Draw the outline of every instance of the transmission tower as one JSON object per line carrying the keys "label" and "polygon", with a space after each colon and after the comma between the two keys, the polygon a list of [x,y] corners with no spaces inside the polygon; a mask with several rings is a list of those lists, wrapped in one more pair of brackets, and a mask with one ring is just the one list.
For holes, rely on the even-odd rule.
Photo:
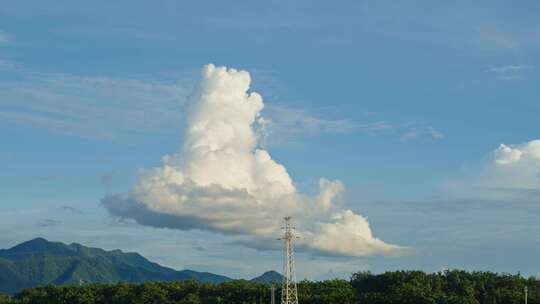
{"label": "transmission tower", "polygon": [[298,304],[298,300],[296,280],[295,275],[294,255],[293,244],[293,239],[297,237],[294,234],[294,228],[291,222],[291,217],[284,217],[285,226],[283,227],[284,231],[284,236],[279,240],[283,240],[283,278],[281,300],[281,304]]}

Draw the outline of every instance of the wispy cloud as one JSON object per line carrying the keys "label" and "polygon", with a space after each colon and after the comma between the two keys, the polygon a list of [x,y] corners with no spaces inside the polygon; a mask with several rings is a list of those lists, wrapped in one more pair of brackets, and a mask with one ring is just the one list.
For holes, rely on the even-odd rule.
{"label": "wispy cloud", "polygon": [[496,79],[501,80],[513,80],[517,79],[524,78],[526,72],[530,70],[534,69],[534,66],[528,65],[506,65],[502,66],[491,67],[485,71],[496,75]]}
{"label": "wispy cloud", "polygon": [[40,221],[37,224],[38,227],[49,227],[56,226],[62,223],[60,221],[53,219],[45,219]]}
{"label": "wispy cloud", "polygon": [[0,45],[4,44],[8,44],[12,42],[13,40],[12,36],[1,30],[0,31]]}
{"label": "wispy cloud", "polygon": [[444,134],[432,127],[432,126],[420,124],[412,124],[405,127],[405,130],[400,137],[400,141],[409,141],[417,139],[420,137],[428,136],[427,137],[435,140],[439,140],[444,138]]}
{"label": "wispy cloud", "polygon": [[271,120],[274,127],[273,131],[276,131],[281,134],[285,133],[294,134],[305,134],[312,135],[334,133],[347,133],[353,131],[357,125],[354,121],[346,119],[335,119],[323,118],[322,115],[319,115],[290,107],[279,105],[269,106],[265,113],[265,115]]}
{"label": "wispy cloud", "polygon": [[61,208],[64,210],[75,214],[82,215],[85,213],[77,208],[70,206],[62,206]]}
{"label": "wispy cloud", "polygon": [[422,138],[428,138],[434,140],[439,140],[444,138],[444,134],[430,125],[423,123],[412,122],[400,123],[394,123],[387,121],[376,121],[367,123],[357,124],[357,129],[372,135],[388,135],[398,137],[400,141],[405,142],[416,140]]}
{"label": "wispy cloud", "polygon": [[393,125],[393,124],[386,121],[378,121],[374,122],[371,122],[367,123],[359,124],[359,128],[371,134],[377,134],[396,131],[395,130],[396,126]]}
{"label": "wispy cloud", "polygon": [[115,172],[113,171],[109,171],[102,174],[101,173],[100,180],[101,184],[105,187],[105,190],[107,194],[110,194],[111,192],[112,183]]}
{"label": "wispy cloud", "polygon": [[0,103],[3,107],[0,111],[0,121],[29,124],[55,130],[67,134],[113,141],[125,141],[144,134],[175,132],[172,126],[181,119],[182,104],[186,101],[187,84],[173,81],[155,81],[138,78],[122,78],[103,76],[81,76],[65,74],[55,74],[37,73],[20,69],[12,70],[18,77],[11,80],[0,81]]}
{"label": "wispy cloud", "polygon": [[534,68],[533,66],[525,65],[506,65],[504,66],[499,66],[490,68],[486,71],[496,73],[502,73],[515,72],[519,71],[528,70]]}
{"label": "wispy cloud", "polygon": [[[272,142],[289,140],[299,136],[308,136],[330,134],[342,134],[359,132],[375,136],[389,136],[398,137],[402,142],[415,140],[423,137],[427,137],[436,140],[444,139],[444,134],[436,129],[432,126],[422,123],[410,122],[394,122],[383,120],[363,121],[348,119],[335,119],[323,118],[323,114],[318,114],[318,111],[312,112],[308,112],[290,107],[273,105],[266,110],[266,114],[270,121],[268,129],[269,136],[273,138]],[[370,117],[377,118],[375,114]]]}

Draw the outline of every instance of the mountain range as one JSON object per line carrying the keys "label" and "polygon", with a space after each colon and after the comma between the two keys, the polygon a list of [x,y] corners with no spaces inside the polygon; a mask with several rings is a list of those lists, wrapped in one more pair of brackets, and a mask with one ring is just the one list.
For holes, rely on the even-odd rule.
{"label": "mountain range", "polygon": [[[37,238],[6,249],[0,250],[0,293],[15,293],[25,288],[54,284],[75,284],[124,282],[139,283],[146,281],[197,280],[201,282],[217,284],[233,280],[232,278],[207,272],[199,272],[187,269],[179,271],[152,262],[137,253],[130,253],[119,250],[108,251],[98,248],[93,248],[74,243],[68,245],[60,242],[52,242],[42,238]],[[262,283],[281,282],[282,275],[274,271],[269,271],[251,281]]]}

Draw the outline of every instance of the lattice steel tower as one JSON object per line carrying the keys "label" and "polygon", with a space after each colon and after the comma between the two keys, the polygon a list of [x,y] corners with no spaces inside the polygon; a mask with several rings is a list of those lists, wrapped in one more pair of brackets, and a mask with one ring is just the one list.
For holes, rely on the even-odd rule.
{"label": "lattice steel tower", "polygon": [[298,300],[294,260],[293,239],[297,237],[294,234],[294,228],[291,222],[291,217],[284,217],[285,226],[283,227],[284,231],[284,236],[279,240],[283,240],[283,280],[282,287],[281,304],[298,304]]}

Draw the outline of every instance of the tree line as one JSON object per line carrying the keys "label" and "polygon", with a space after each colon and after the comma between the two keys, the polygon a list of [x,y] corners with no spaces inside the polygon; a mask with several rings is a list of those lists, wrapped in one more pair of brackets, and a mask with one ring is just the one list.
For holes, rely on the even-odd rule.
{"label": "tree line", "polygon": [[[525,278],[520,275],[500,274],[489,272],[469,272],[455,270],[429,274],[419,271],[399,271],[374,274],[367,272],[360,272],[353,274],[350,280],[302,281],[298,283],[299,304],[347,304],[351,303],[384,304],[510,304],[524,303],[525,299],[524,291],[527,286],[529,304],[540,304],[540,281],[534,277]],[[0,295],[0,304],[167,304],[255,304],[270,303],[270,285],[247,281],[240,280],[219,284],[207,284],[194,281],[150,282],[139,284],[118,283],[114,284],[92,284],[81,286],[58,286],[52,285],[27,289],[13,296]],[[280,300],[279,284],[276,284],[276,303]]]}

